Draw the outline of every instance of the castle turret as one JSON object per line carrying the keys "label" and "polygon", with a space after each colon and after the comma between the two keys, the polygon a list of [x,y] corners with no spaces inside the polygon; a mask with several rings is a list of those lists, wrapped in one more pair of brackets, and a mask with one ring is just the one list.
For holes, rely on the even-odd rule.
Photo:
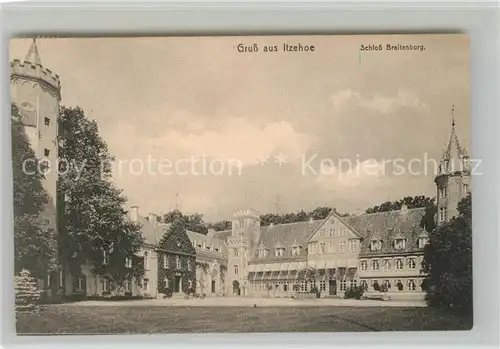
{"label": "castle turret", "polygon": [[[58,75],[54,74],[48,69],[43,67],[38,50],[36,39],[34,39],[23,62],[15,58],[10,64],[11,101],[18,107],[20,115],[20,121],[24,125],[24,129],[37,159],[42,161],[46,166],[45,177],[42,184],[48,195],[49,200],[42,213],[42,217],[47,223],[46,227],[57,233],[57,179],[58,145],[57,135],[58,127],[59,105],[61,98],[61,87]],[[65,277],[62,268],[54,271],[49,271],[43,287],[48,298],[60,297],[65,289],[71,289],[71,280]],[[64,285],[67,279],[68,284]]]}
{"label": "castle turret", "polygon": [[252,209],[240,209],[233,212],[232,231],[232,235],[228,237],[227,241],[228,251],[228,258],[227,293],[233,295],[244,295],[248,294],[247,270],[248,262],[252,257],[255,252],[257,243],[260,235],[260,216],[258,212]]}
{"label": "castle turret", "polygon": [[452,111],[453,116],[451,134],[446,148],[441,159],[439,167],[439,172],[435,179],[437,191],[437,224],[439,225],[459,215],[457,207],[459,202],[467,195],[470,190],[470,169],[469,158],[465,149],[462,147],[456,134],[455,125],[455,109],[453,106]]}

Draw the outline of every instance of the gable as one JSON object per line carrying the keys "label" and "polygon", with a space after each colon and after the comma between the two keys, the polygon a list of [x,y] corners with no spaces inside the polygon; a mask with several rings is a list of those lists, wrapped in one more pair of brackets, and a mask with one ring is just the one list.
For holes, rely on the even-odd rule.
{"label": "gable", "polygon": [[158,244],[158,248],[166,252],[175,253],[194,255],[196,254],[195,249],[192,245],[191,241],[186,231],[182,227],[171,225],[168,230]]}
{"label": "gable", "polygon": [[356,231],[356,230],[347,224],[336,214],[332,212],[317,229],[314,233],[309,239],[309,241],[317,241],[318,239],[340,237],[350,239],[359,239],[360,235]]}

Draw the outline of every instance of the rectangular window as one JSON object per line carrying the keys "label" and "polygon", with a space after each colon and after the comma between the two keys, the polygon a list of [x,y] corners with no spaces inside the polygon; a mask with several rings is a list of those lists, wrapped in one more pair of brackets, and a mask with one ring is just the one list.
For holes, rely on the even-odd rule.
{"label": "rectangular window", "polygon": [[326,291],[326,282],[325,280],[321,280],[320,283],[320,291]]}
{"label": "rectangular window", "polygon": [[84,282],[85,282],[84,278],[80,277],[79,279],[78,277],[78,291],[80,291],[84,290]]}
{"label": "rectangular window", "polygon": [[390,270],[390,261],[389,259],[385,259],[383,262],[384,270],[386,271]]}
{"label": "rectangular window", "polygon": [[330,228],[329,231],[329,235],[330,237],[334,237],[334,234],[335,228]]}
{"label": "rectangular window", "polygon": [[404,266],[403,261],[403,260],[399,258],[397,259],[396,260],[396,269],[398,270],[402,270]]}
{"label": "rectangular window", "polygon": [[439,210],[439,221],[441,222],[445,221],[446,217],[446,209],[445,207],[441,207]]}
{"label": "rectangular window", "polygon": [[144,279],[143,284],[143,289],[144,291],[148,291],[149,289],[149,279]]}
{"label": "rectangular window", "polygon": [[441,198],[445,198],[447,195],[447,187],[443,187],[439,189],[440,196]]}
{"label": "rectangular window", "polygon": [[350,252],[356,252],[357,250],[357,240],[349,240],[349,244]]}
{"label": "rectangular window", "polygon": [[108,254],[107,250],[103,250],[103,264],[107,265],[108,263],[109,265],[109,252]]}
{"label": "rectangular window", "polygon": [[63,287],[63,272],[61,268],[59,271],[59,287]]}
{"label": "rectangular window", "polygon": [[181,269],[181,262],[179,257],[177,255],[176,258],[176,267],[177,269]]}
{"label": "rectangular window", "polygon": [[126,257],[125,260],[125,267],[128,268],[132,268],[132,258],[128,257]]}
{"label": "rectangular window", "polygon": [[407,258],[407,265],[408,269],[415,269],[416,267],[416,263],[415,258]]}
{"label": "rectangular window", "polygon": [[344,237],[345,235],[345,227],[340,227],[340,237]]}
{"label": "rectangular window", "polygon": [[319,246],[320,246],[320,254],[324,254],[326,251],[326,244],[325,242],[321,242]]}
{"label": "rectangular window", "polygon": [[357,286],[357,280],[355,279],[351,280],[350,281],[350,287],[352,288]]}
{"label": "rectangular window", "polygon": [[345,251],[345,241],[341,241],[339,244],[339,251],[340,253],[344,253]]}
{"label": "rectangular window", "polygon": [[371,263],[371,270],[374,271],[378,271],[380,268],[379,264],[379,260],[372,260]]}
{"label": "rectangular window", "polygon": [[124,283],[124,288],[125,292],[131,292],[131,282],[127,280]]}
{"label": "rectangular window", "polygon": [[109,292],[110,288],[109,281],[107,278],[105,278],[102,280],[103,292]]}
{"label": "rectangular window", "polygon": [[360,262],[360,267],[361,271],[367,271],[368,269],[368,264],[366,260],[364,260]]}
{"label": "rectangular window", "polygon": [[49,157],[50,155],[50,150],[46,148],[44,150],[44,155],[45,157]]}
{"label": "rectangular window", "polygon": [[345,291],[346,289],[346,282],[345,280],[341,280],[340,283],[340,291]]}
{"label": "rectangular window", "polygon": [[463,184],[463,195],[467,194],[469,190],[468,186],[469,188],[468,184]]}
{"label": "rectangular window", "polygon": [[169,267],[169,263],[168,256],[166,255],[164,255],[164,269],[168,269]]}
{"label": "rectangular window", "polygon": [[233,270],[235,275],[238,275],[238,270],[239,272],[238,267],[237,265],[236,265],[234,265]]}
{"label": "rectangular window", "polygon": [[144,251],[144,267],[147,271],[149,268],[149,253],[148,251]]}
{"label": "rectangular window", "polygon": [[283,291],[287,292],[288,290],[288,284],[286,281],[283,285]]}
{"label": "rectangular window", "polygon": [[45,117],[44,121],[46,126],[50,126],[50,118],[46,117]]}
{"label": "rectangular window", "polygon": [[425,246],[428,242],[428,238],[426,237],[422,237],[418,239],[419,247],[420,249],[421,247],[421,249],[425,247]]}
{"label": "rectangular window", "polygon": [[239,256],[239,252],[238,248],[234,248],[233,253],[234,251],[234,256],[237,257]]}
{"label": "rectangular window", "polygon": [[169,279],[167,278],[164,279],[164,284],[166,289],[169,289]]}

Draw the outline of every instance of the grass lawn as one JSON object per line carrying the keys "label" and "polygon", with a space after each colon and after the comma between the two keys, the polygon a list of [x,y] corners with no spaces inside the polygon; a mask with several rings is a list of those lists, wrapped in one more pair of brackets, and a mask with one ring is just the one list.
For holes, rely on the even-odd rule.
{"label": "grass lawn", "polygon": [[22,334],[97,334],[120,333],[185,333],[228,332],[340,332],[363,331],[405,331],[428,330],[469,330],[472,326],[472,319],[449,314],[443,310],[428,308],[351,307],[207,307],[157,306],[95,306],[55,305],[43,307],[39,314],[17,314],[17,333]]}

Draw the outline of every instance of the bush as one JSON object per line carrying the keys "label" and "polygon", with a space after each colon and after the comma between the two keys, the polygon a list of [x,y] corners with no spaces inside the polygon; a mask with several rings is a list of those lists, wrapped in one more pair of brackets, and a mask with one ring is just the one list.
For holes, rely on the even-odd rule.
{"label": "bush", "polygon": [[344,295],[346,299],[361,299],[363,295],[364,291],[364,287],[362,286],[353,286],[355,287],[350,287],[346,290]]}
{"label": "bush", "polygon": [[15,310],[17,311],[30,312],[38,310],[38,302],[40,298],[40,292],[37,285],[36,281],[31,275],[29,271],[24,268],[15,279]]}
{"label": "bush", "polygon": [[309,292],[309,293],[316,294],[316,298],[320,298],[320,293],[319,289],[315,286],[313,286]]}
{"label": "bush", "polygon": [[165,292],[164,298],[171,298],[173,293],[172,289],[168,288],[167,289],[166,287]]}

